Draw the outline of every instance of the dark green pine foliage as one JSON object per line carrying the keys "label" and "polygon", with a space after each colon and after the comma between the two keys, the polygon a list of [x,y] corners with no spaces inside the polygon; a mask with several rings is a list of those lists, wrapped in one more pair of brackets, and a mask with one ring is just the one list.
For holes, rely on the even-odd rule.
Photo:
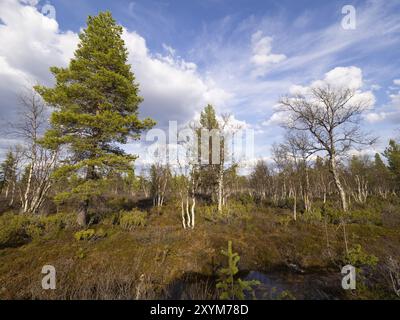
{"label": "dark green pine foliage", "polygon": [[[218,164],[213,163],[212,158],[213,142],[221,138],[217,134],[219,127],[214,107],[212,105],[208,104],[203,110],[200,115],[200,126],[197,131],[198,139],[198,152],[200,168],[199,174],[200,174],[201,187],[205,193],[211,193],[211,196],[214,197],[218,182]],[[207,135],[206,132],[211,136],[206,140]],[[208,153],[205,147],[208,143]]]}
{"label": "dark green pine foliage", "polygon": [[54,149],[64,146],[68,149],[70,155],[63,165],[55,172],[55,176],[61,179],[67,177],[72,184],[70,191],[58,195],[59,199],[75,197],[79,200],[80,207],[78,215],[78,221],[81,225],[85,225],[90,201],[96,195],[101,193],[107,185],[107,176],[117,172],[122,174],[133,171],[133,162],[137,156],[127,154],[121,149],[121,145],[127,143],[129,138],[138,139],[142,131],[152,127],[154,123],[151,119],[139,120],[138,115],[138,106],[143,100],[139,95],[139,89],[130,66],[127,62],[128,52],[121,37],[123,30],[115,21],[109,12],[104,12],[94,17],[88,16],[87,27],[79,36],[80,42],[76,51],[67,68],[52,67],[51,71],[55,77],[56,83],[54,87],[36,86],[36,90],[47,103],[55,108],[50,120],[51,127],[46,133],[42,141],[46,147]]}
{"label": "dark green pine foliage", "polygon": [[214,109],[212,105],[208,104],[201,113],[200,117],[200,121],[201,127],[209,130],[216,129],[219,127],[218,122],[216,118],[216,114]]}
{"label": "dark green pine foliage", "polygon": [[389,145],[384,152],[384,156],[385,156],[388,162],[388,165],[389,169],[393,176],[396,184],[396,189],[399,190],[400,188],[400,144],[396,143],[394,140],[390,140]]}
{"label": "dark green pine foliage", "polygon": [[1,189],[2,191],[3,187],[7,186],[7,190],[6,193],[7,195],[10,188],[13,183],[16,183],[17,167],[17,160],[14,155],[12,151],[8,151],[6,155],[6,158],[3,163],[2,162],[0,166],[1,174]]}

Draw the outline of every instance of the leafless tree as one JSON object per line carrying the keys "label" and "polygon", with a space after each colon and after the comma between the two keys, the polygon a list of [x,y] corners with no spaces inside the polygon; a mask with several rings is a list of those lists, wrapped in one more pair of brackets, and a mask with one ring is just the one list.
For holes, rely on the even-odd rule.
{"label": "leafless tree", "polygon": [[281,111],[286,112],[288,120],[284,123],[284,127],[292,131],[303,132],[308,136],[306,148],[310,153],[325,152],[329,158],[330,171],[340,197],[343,211],[348,211],[348,205],[345,190],[341,181],[337,167],[338,158],[353,148],[374,144],[376,138],[369,137],[361,131],[360,125],[361,115],[370,106],[370,100],[357,96],[357,91],[346,88],[338,88],[328,85],[316,87],[310,89],[310,94],[300,94],[292,96],[286,96],[280,100]]}
{"label": "leafless tree", "polygon": [[259,200],[263,201],[266,198],[268,190],[271,186],[271,175],[270,170],[266,162],[262,160],[259,160],[254,167],[254,168],[250,175],[250,185],[254,190],[254,192]]}
{"label": "leafless tree", "polygon": [[11,129],[11,134],[24,141],[23,157],[26,168],[23,175],[23,180],[20,184],[21,212],[25,213],[37,213],[42,205],[49,190],[52,184],[51,174],[56,164],[58,152],[45,149],[39,142],[41,135],[46,124],[45,105],[37,93],[34,90],[28,89],[19,95],[21,106],[19,113],[19,120],[10,125]]}

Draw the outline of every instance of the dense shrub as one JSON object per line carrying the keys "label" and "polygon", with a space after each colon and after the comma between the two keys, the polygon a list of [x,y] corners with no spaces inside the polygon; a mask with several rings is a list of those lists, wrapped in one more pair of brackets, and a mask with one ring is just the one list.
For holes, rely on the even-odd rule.
{"label": "dense shrub", "polygon": [[322,205],[321,209],[321,213],[322,217],[326,218],[328,222],[335,223],[333,224],[340,223],[341,219],[343,216],[343,212],[335,206],[329,203],[326,203]]}
{"label": "dense shrub", "polygon": [[301,219],[307,223],[309,223],[313,224],[321,222],[322,218],[322,213],[320,208],[313,208],[311,209],[312,210],[306,211],[301,215]]}
{"label": "dense shrub", "polygon": [[345,258],[345,263],[348,263],[352,265],[357,268],[365,266],[368,267],[374,267],[378,263],[378,259],[376,256],[368,254],[365,252],[360,244],[356,244],[353,248],[349,249],[349,251]]}
{"label": "dense shrub", "polygon": [[146,225],[147,221],[147,215],[146,213],[139,210],[133,209],[135,210],[121,212],[120,216],[119,221],[120,226],[125,229],[130,231],[136,227],[142,227]]}
{"label": "dense shrub", "polygon": [[29,217],[21,215],[16,215],[11,213],[7,213],[0,216],[0,248],[10,247],[14,247],[25,243],[29,241],[30,237],[27,232],[27,227],[30,223]]}
{"label": "dense shrub", "polygon": [[217,205],[211,205],[203,206],[199,208],[200,213],[206,220],[217,223],[220,222],[228,222],[237,219],[247,220],[251,219],[252,214],[255,210],[254,204],[250,203],[244,204],[238,201],[230,201],[227,205],[223,207],[221,212],[218,211]]}
{"label": "dense shrub", "polygon": [[88,240],[92,239],[95,235],[95,230],[93,229],[86,229],[88,230],[83,230],[79,231],[74,234],[74,238],[79,241],[82,240]]}
{"label": "dense shrub", "polygon": [[350,215],[351,222],[355,223],[364,224],[369,224],[382,225],[381,213],[372,208],[370,209],[366,208],[364,209],[351,210],[349,213]]}
{"label": "dense shrub", "polygon": [[0,216],[0,247],[14,247],[28,242],[33,239],[36,239],[44,235],[53,233],[65,228],[71,227],[75,225],[75,216],[72,214],[67,214],[61,213],[47,216],[33,215],[28,215],[9,213],[7,213]]}

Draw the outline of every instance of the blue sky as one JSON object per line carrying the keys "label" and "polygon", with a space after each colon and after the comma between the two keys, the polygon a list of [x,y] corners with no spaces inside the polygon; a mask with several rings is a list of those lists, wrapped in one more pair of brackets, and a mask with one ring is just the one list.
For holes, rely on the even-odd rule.
{"label": "blue sky", "polygon": [[[179,0],[139,1],[119,0],[115,1],[65,0],[0,0],[0,120],[13,122],[17,107],[15,95],[22,86],[32,82],[53,83],[48,68],[52,65],[66,65],[77,43],[77,35],[85,23],[87,16],[109,9],[115,18],[125,29],[124,37],[130,54],[130,62],[139,82],[144,101],[141,107],[141,114],[155,118],[161,127],[165,127],[169,120],[177,120],[182,124],[192,119],[208,103],[212,103],[220,113],[229,112],[241,123],[255,131],[256,158],[269,158],[272,143],[280,140],[282,133],[279,123],[284,115],[275,114],[278,98],[295,90],[296,86],[307,87],[317,80],[352,83],[358,92],[371,98],[371,107],[366,113],[362,126],[381,138],[378,145],[364,152],[382,151],[389,138],[398,136],[400,113],[400,1],[269,1]],[[356,29],[347,31],[341,27],[343,5],[352,5],[356,11]],[[48,18],[41,10],[46,4],[55,7],[56,19]],[[1,153],[18,141],[5,137],[0,140]],[[142,144],[136,143],[127,148],[138,152]]]}

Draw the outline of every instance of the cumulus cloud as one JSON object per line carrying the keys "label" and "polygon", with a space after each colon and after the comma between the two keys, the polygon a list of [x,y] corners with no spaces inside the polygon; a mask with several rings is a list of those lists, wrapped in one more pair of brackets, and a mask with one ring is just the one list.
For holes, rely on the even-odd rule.
{"label": "cumulus cloud", "polygon": [[123,37],[129,52],[129,61],[132,65],[137,79],[140,84],[141,94],[145,99],[141,107],[141,114],[155,118],[161,125],[165,125],[169,120],[176,120],[179,122],[183,122],[193,118],[194,114],[208,103],[223,106],[231,95],[222,89],[217,87],[213,80],[201,77],[197,71],[197,67],[194,63],[188,62],[179,57],[175,57],[175,50],[170,47],[166,47],[167,55],[156,54],[152,54],[147,47],[145,39],[135,32],[131,32],[125,29]]}
{"label": "cumulus cloud", "polygon": [[[0,116],[2,135],[4,135],[7,127],[3,124],[15,121],[19,104],[18,95],[23,90],[37,82],[48,84],[52,83],[49,68],[51,65],[65,66],[72,54],[78,40],[78,36],[72,32],[62,32],[55,20],[40,14],[35,6],[39,1],[29,1],[1,0],[0,5]],[[4,153],[5,149],[17,142],[7,139],[0,141],[0,152]]]}
{"label": "cumulus cloud", "polygon": [[[48,67],[53,66],[66,66],[71,58],[79,40],[78,35],[71,31],[64,31],[60,29],[57,21],[41,14],[35,6],[39,1],[29,1],[1,0],[0,5],[0,78],[0,112],[2,120],[15,118],[16,95],[25,85],[39,82],[50,86],[53,80]],[[224,106],[231,94],[218,87],[212,78],[203,77],[198,73],[196,64],[187,61],[175,55],[175,50],[171,47],[164,44],[165,54],[151,53],[147,46],[144,38],[135,32],[124,29],[123,36],[129,52],[129,61],[132,65],[144,101],[140,108],[141,116],[152,116],[160,125],[164,125],[170,120],[186,121],[192,118],[196,111],[208,103]]]}
{"label": "cumulus cloud", "polygon": [[400,86],[400,79],[394,79],[393,82],[394,84]]}
{"label": "cumulus cloud", "polygon": [[34,6],[24,5],[14,0],[5,0],[0,2],[0,19],[4,23],[0,25],[0,56],[5,59],[9,67],[27,74],[32,78],[41,81],[48,81],[49,77],[49,67],[53,65],[66,65],[71,57],[78,41],[78,35],[70,31],[64,32],[60,30],[57,22],[41,14]]}
{"label": "cumulus cloud", "polygon": [[[332,86],[343,87],[355,90],[357,90],[361,88],[363,84],[362,70],[360,68],[353,66],[348,67],[337,67],[326,73],[323,82],[324,82]],[[318,85],[318,81],[313,84]]]}
{"label": "cumulus cloud", "polygon": [[[372,91],[362,91],[363,83],[362,69],[354,66],[348,67],[337,67],[324,74],[323,79],[314,81],[309,86],[293,85],[289,88],[289,93],[292,95],[309,95],[312,88],[321,87],[328,85],[334,88],[348,88],[356,92],[349,102],[351,103],[364,102],[365,111],[371,109],[374,105],[376,100]],[[268,120],[264,121],[263,125],[274,125],[282,123],[285,119],[286,116],[284,112],[277,111]],[[370,119],[375,119],[379,116],[371,114]]]}
{"label": "cumulus cloud", "polygon": [[251,62],[255,65],[257,75],[264,75],[270,65],[276,64],[286,59],[286,56],[283,54],[272,54],[272,41],[273,41],[272,37],[267,36],[263,36],[263,31],[258,31],[253,33],[251,38],[252,50],[253,54],[251,58]]}
{"label": "cumulus cloud", "polygon": [[317,87],[323,87],[327,85],[333,88],[347,88],[355,91],[355,95],[351,98],[350,103],[356,103],[360,101],[366,101],[365,108],[369,109],[373,107],[376,101],[375,97],[372,91],[369,90],[365,91],[362,90],[363,84],[363,78],[362,71],[359,67],[351,66],[349,67],[337,67],[327,72],[322,80],[317,80],[312,82],[310,86],[305,86],[293,85],[289,90],[291,94],[300,94],[304,95],[309,94],[311,89]]}

